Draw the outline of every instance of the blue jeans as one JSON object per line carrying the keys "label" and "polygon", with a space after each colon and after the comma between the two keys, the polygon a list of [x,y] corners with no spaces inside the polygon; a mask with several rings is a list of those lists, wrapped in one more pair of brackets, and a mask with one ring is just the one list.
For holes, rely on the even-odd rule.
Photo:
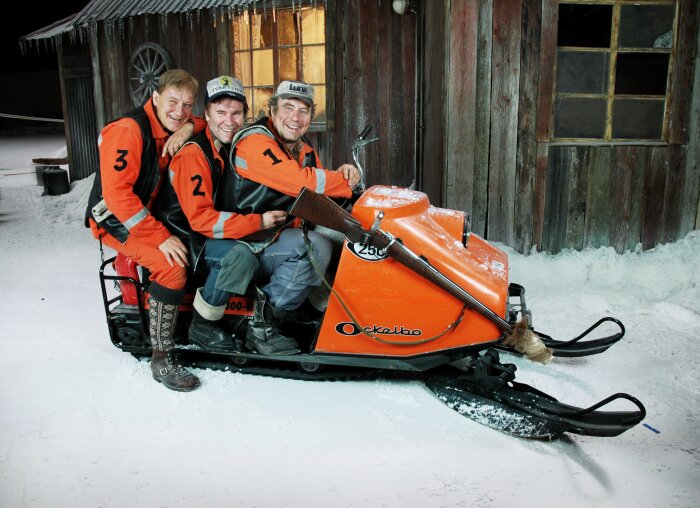
{"label": "blue jeans", "polygon": [[321,285],[321,277],[316,270],[324,274],[330,262],[332,251],[332,244],[327,238],[313,231],[308,233],[315,265],[311,262],[300,228],[285,229],[274,242],[257,255],[252,252],[245,243],[228,239],[207,239],[205,243],[204,258],[209,273],[201,293],[206,302],[215,307],[224,305],[233,294],[241,295],[245,294],[250,283],[254,278],[269,280],[261,287],[272,307],[287,310],[294,310],[300,306],[314,287]]}
{"label": "blue jeans", "polygon": [[[331,260],[332,244],[325,236],[312,231],[308,232],[309,238],[312,248],[313,265],[306,246],[301,229],[297,228],[284,229],[275,242],[264,249],[258,256],[260,267],[258,275],[264,278],[269,277],[269,281],[261,287],[271,305],[276,308],[286,310],[293,310],[299,307],[304,301],[314,286],[321,286],[321,277],[325,272]],[[316,270],[320,271],[320,276]]]}
{"label": "blue jeans", "polygon": [[260,264],[255,254],[252,253],[246,244],[235,240],[225,239],[206,239],[204,253],[204,259],[209,272],[201,295],[207,303],[215,307],[223,306],[233,294],[242,295],[246,293],[249,283],[254,277],[259,268]]}

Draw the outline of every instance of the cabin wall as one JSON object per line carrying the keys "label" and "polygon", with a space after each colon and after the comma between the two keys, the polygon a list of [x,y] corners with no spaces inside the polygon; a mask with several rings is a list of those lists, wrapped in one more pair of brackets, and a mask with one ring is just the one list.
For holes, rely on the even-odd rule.
{"label": "cabin wall", "polygon": [[[522,0],[445,0],[445,16],[431,16],[430,30],[447,35],[442,39],[424,34],[433,44],[424,46],[421,87],[424,92],[435,60],[445,58],[444,105],[434,110],[441,114],[424,116],[425,129],[443,130],[445,137],[440,147],[444,164],[441,192],[430,196],[439,195],[441,205],[470,212],[474,231],[490,240],[502,242],[524,253],[536,248],[552,252],[610,245],[620,252],[640,246],[645,249],[678,239],[699,226],[698,111],[700,104],[695,86],[700,76],[694,62],[698,46],[698,3],[688,0],[679,1],[679,28],[674,71],[670,82],[669,143],[637,145],[571,143],[567,146],[550,142],[554,63],[556,58],[556,30],[542,29],[557,25],[557,0],[526,1]],[[430,169],[424,165],[419,170],[429,179]],[[432,7],[424,12],[425,17],[437,8]]]}
{"label": "cabin wall", "polygon": [[[352,162],[352,142],[367,124],[372,126],[371,135],[380,139],[365,148],[360,160],[364,167],[369,185],[378,183],[408,186],[414,182],[416,170],[416,15],[399,16],[392,11],[391,3],[371,0],[354,0],[346,2],[327,1],[328,89],[336,91],[329,108],[328,130],[308,134],[326,166],[334,168],[345,162]],[[97,36],[92,41],[93,65],[96,76],[95,83],[101,90],[96,95],[97,109],[104,111],[98,128],[133,108],[128,89],[129,58],[139,45],[146,42],[157,43],[168,51],[175,67],[187,69],[199,80],[201,90],[206,81],[220,74],[231,74],[230,55],[231,40],[229,10],[216,10],[197,13],[141,16],[117,23],[98,23]],[[201,91],[196,101],[195,114],[202,114],[204,97]]]}

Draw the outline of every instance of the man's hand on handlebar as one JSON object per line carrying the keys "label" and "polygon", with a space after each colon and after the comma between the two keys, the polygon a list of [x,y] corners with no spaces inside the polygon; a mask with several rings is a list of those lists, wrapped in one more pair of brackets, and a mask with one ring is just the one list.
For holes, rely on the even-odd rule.
{"label": "man's hand on handlebar", "polygon": [[355,166],[346,163],[340,166],[337,171],[341,171],[344,177],[348,182],[349,186],[354,189],[360,182],[361,178],[358,170]]}

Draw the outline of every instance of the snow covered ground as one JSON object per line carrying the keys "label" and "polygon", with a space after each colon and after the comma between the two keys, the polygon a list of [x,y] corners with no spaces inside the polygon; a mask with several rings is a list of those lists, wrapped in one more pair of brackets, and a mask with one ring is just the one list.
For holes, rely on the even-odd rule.
{"label": "snow covered ground", "polygon": [[601,356],[555,361],[546,367],[504,354],[504,359],[518,364],[518,378],[572,404],[586,406],[619,391],[637,396],[649,411],[644,422],[615,439],[571,436],[552,441],[533,441],[508,436],[464,418],[441,403],[421,383],[394,381],[306,382],[201,370],[202,389],[186,394],[168,391],[151,379],[148,364],[119,351],[109,341],[98,282],[99,248],[81,222],[91,179],[75,182],[66,196],[41,196],[30,159],[65,155],[65,140],[59,136],[0,137],[0,506],[5,507],[514,507],[696,507],[700,499],[700,391],[698,381],[700,318],[700,232],[693,232],[680,241],[645,252],[618,254],[609,249],[522,256],[509,249],[511,280],[525,286],[536,329],[559,338],[569,339],[608,314],[624,322],[627,336]]}

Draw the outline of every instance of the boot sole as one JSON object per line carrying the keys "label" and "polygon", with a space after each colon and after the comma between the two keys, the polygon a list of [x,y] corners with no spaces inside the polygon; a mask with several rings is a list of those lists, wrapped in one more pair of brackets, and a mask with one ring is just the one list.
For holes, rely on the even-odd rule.
{"label": "boot sole", "polygon": [[256,352],[263,355],[271,355],[286,356],[293,355],[297,354],[301,352],[298,348],[286,350],[265,352],[260,350],[255,344],[246,341],[245,346],[252,351]]}
{"label": "boot sole", "polygon": [[197,384],[191,387],[179,387],[175,386],[165,383],[159,378],[154,375],[153,379],[159,383],[163,384],[165,387],[173,391],[182,392],[189,392],[194,390],[200,387],[202,383],[197,383]]}
{"label": "boot sole", "polygon": [[233,344],[229,347],[212,347],[207,345],[205,341],[200,340],[195,337],[190,336],[189,340],[191,343],[200,347],[207,351],[214,352],[220,352],[227,353],[236,352],[240,352],[239,348],[238,348]]}

